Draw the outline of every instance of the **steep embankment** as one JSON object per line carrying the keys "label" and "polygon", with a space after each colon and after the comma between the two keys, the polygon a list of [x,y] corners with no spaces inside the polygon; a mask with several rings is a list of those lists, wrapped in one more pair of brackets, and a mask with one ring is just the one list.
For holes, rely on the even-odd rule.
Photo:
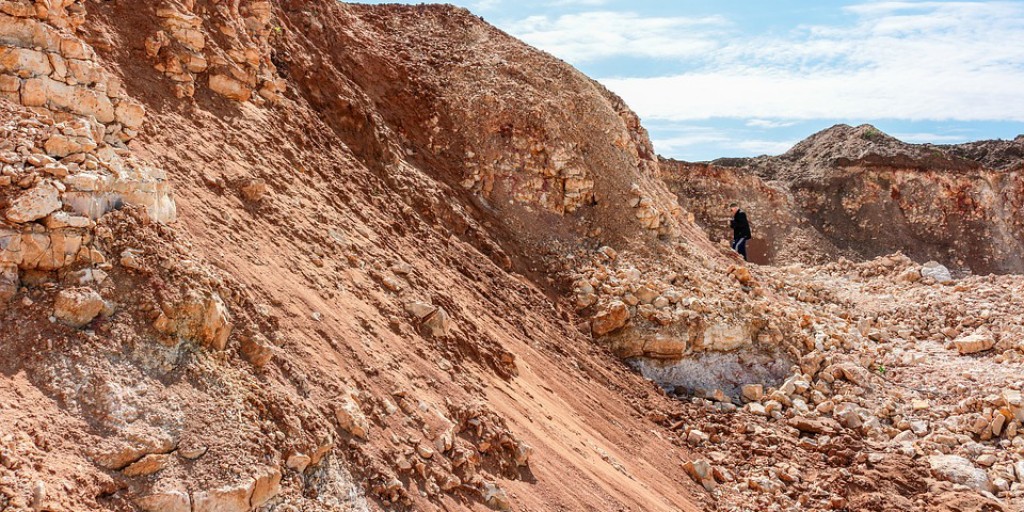
{"label": "steep embankment", "polygon": [[[620,100],[560,61],[530,49],[462,10],[443,7],[363,7],[324,2],[102,2],[3,2],[4,90],[8,99],[30,107],[5,110],[2,252],[5,302],[1,346],[3,508],[191,510],[423,508],[670,510],[698,508],[668,430],[645,417],[668,404],[657,390],[592,342],[589,316],[615,311],[609,332],[648,321],[600,289],[583,317],[560,295],[579,273],[624,268],[668,275],[663,259],[688,272],[687,287],[728,279],[733,285],[705,296],[725,301],[715,314],[742,320],[751,305],[727,271],[731,259],[706,241],[657,178],[658,168],[645,133]],[[679,298],[657,308],[670,321]],[[757,333],[743,330],[731,343],[750,343]]]}
{"label": "steep embankment", "polygon": [[[737,199],[747,205],[778,261],[817,261],[838,256],[867,259],[899,251],[920,262],[935,260],[976,274],[1024,272],[1022,237],[1024,226],[1017,213],[1024,203],[1024,182],[1021,178],[1024,140],[979,142],[953,146],[911,145],[899,141],[866,124],[857,128],[840,125],[811,136],[781,156],[722,160],[705,166],[663,161],[664,168],[673,170],[667,180],[680,195],[682,204],[691,207],[714,236],[721,233],[717,204]],[[704,190],[714,191],[712,198],[702,194]]]}

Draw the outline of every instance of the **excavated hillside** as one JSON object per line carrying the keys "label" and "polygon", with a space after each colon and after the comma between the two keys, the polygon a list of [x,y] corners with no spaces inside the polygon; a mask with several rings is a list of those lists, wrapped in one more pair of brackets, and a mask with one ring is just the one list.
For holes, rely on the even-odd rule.
{"label": "excavated hillside", "polygon": [[855,259],[869,259],[899,251],[922,263],[934,259],[955,269],[980,274],[1024,273],[1024,223],[1017,214],[1024,205],[1024,136],[1011,141],[987,141],[948,146],[906,144],[867,125],[855,127],[839,125],[810,136],[782,155],[743,159],[724,159],[704,164],[663,161],[671,188],[679,194],[681,202],[692,207],[701,224],[716,237],[726,235],[721,217],[729,215],[724,205],[736,199],[744,203],[758,225],[759,236],[769,242],[769,253],[775,262],[826,262],[840,256]]}
{"label": "excavated hillside", "polygon": [[[1012,276],[951,280],[898,254],[870,262],[770,268],[748,267],[727,248],[713,242],[675,197],[640,121],[619,98],[561,61],[513,39],[464,10],[443,6],[362,6],[326,0],[164,0],[158,1],[4,0],[0,2],[0,494],[0,510],[202,512],[381,510],[1014,510],[1024,497],[1023,384],[1024,323]],[[1011,150],[974,148],[1001,160]]]}

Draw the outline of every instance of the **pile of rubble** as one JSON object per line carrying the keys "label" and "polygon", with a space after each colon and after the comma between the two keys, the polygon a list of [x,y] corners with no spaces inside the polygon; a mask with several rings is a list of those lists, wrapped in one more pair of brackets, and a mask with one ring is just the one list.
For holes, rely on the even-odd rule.
{"label": "pile of rubble", "polygon": [[[1014,292],[1019,278],[1008,276],[966,277],[954,280],[939,264],[916,265],[900,254],[864,263],[839,262],[821,267],[762,269],[797,294],[807,289],[828,289],[830,297],[818,305],[837,314],[812,319],[822,333],[814,349],[803,355],[789,377],[776,385],[749,382],[734,397],[715,389],[698,390],[687,410],[669,422],[687,444],[710,452],[685,467],[695,480],[732,502],[736,495],[720,490],[720,484],[754,500],[773,497],[765,503],[782,510],[792,506],[841,509],[862,507],[874,494],[841,488],[833,482],[898,460],[899,467],[928,469],[918,480],[932,487],[929,499],[923,489],[899,494],[920,496],[905,503],[907,510],[939,505],[928,501],[945,491],[976,493],[990,498],[993,509],[1019,507],[1024,501],[1024,434],[1022,334],[1022,301]],[[726,417],[738,414],[745,427]],[[901,510],[896,501],[886,509]]]}
{"label": "pile of rubble", "polygon": [[96,221],[106,213],[128,204],[143,206],[152,220],[171,221],[177,214],[170,186],[160,170],[134,158],[122,147],[109,145],[103,141],[104,125],[84,119],[59,122],[46,113],[36,113],[7,104],[3,106],[5,139],[0,144],[0,204],[6,205],[4,216],[0,223],[0,299],[0,308],[18,289],[21,278],[32,280],[33,275],[72,267],[79,263],[91,265],[91,269],[81,277],[82,284],[102,281],[104,272],[109,269],[108,256],[95,249]]}

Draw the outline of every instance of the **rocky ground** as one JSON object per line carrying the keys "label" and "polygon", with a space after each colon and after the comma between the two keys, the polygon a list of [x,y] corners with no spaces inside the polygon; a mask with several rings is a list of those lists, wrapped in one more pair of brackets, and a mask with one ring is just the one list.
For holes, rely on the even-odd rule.
{"label": "rocky ground", "polygon": [[686,469],[718,499],[720,510],[749,510],[752,502],[761,510],[1019,510],[1024,506],[1023,441],[1017,434],[1022,414],[1022,338],[1017,276],[921,279],[922,268],[899,255],[859,264],[843,262],[817,267],[792,266],[764,270],[765,274],[786,279],[782,287],[800,294],[817,289],[811,300],[837,316],[808,318],[819,332],[815,346],[777,387],[752,382],[732,397],[718,389],[678,390],[690,404],[660,420],[678,433],[678,443],[702,448],[705,457]]}
{"label": "rocky ground", "polygon": [[[381,510],[1012,510],[1021,506],[1020,375],[1022,320],[1013,276],[979,277],[896,256],[858,263],[819,253],[819,265],[747,266],[697,224],[708,212],[673,195],[677,169],[658,159],[640,121],[619,98],[564,63],[514,40],[464,10],[443,6],[358,6],[328,0],[107,2],[2,0],[0,9],[0,510],[202,512]],[[988,163],[1011,159],[1013,146],[978,144],[970,156]]]}

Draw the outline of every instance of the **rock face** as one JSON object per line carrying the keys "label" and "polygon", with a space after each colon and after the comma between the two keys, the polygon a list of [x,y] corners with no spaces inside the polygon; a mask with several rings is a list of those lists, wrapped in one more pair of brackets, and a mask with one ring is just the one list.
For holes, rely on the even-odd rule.
{"label": "rock face", "polygon": [[938,260],[954,269],[968,269],[977,273],[1024,273],[1024,226],[1013,213],[1024,198],[1021,182],[1024,141],[991,141],[952,146],[915,145],[903,143],[868,125],[854,127],[839,125],[809,137],[784,154],[747,159],[723,159],[705,165],[663,161],[669,183],[683,204],[693,208],[699,221],[716,240],[727,236],[723,204],[738,200],[749,212],[755,237],[766,240],[772,260],[820,263],[841,256],[861,260],[901,252],[920,262]]}
{"label": "rock face", "polygon": [[191,500],[189,494],[183,491],[169,491],[167,492],[152,494],[141,498],[136,501],[137,505],[143,510],[147,512],[192,512]]}

